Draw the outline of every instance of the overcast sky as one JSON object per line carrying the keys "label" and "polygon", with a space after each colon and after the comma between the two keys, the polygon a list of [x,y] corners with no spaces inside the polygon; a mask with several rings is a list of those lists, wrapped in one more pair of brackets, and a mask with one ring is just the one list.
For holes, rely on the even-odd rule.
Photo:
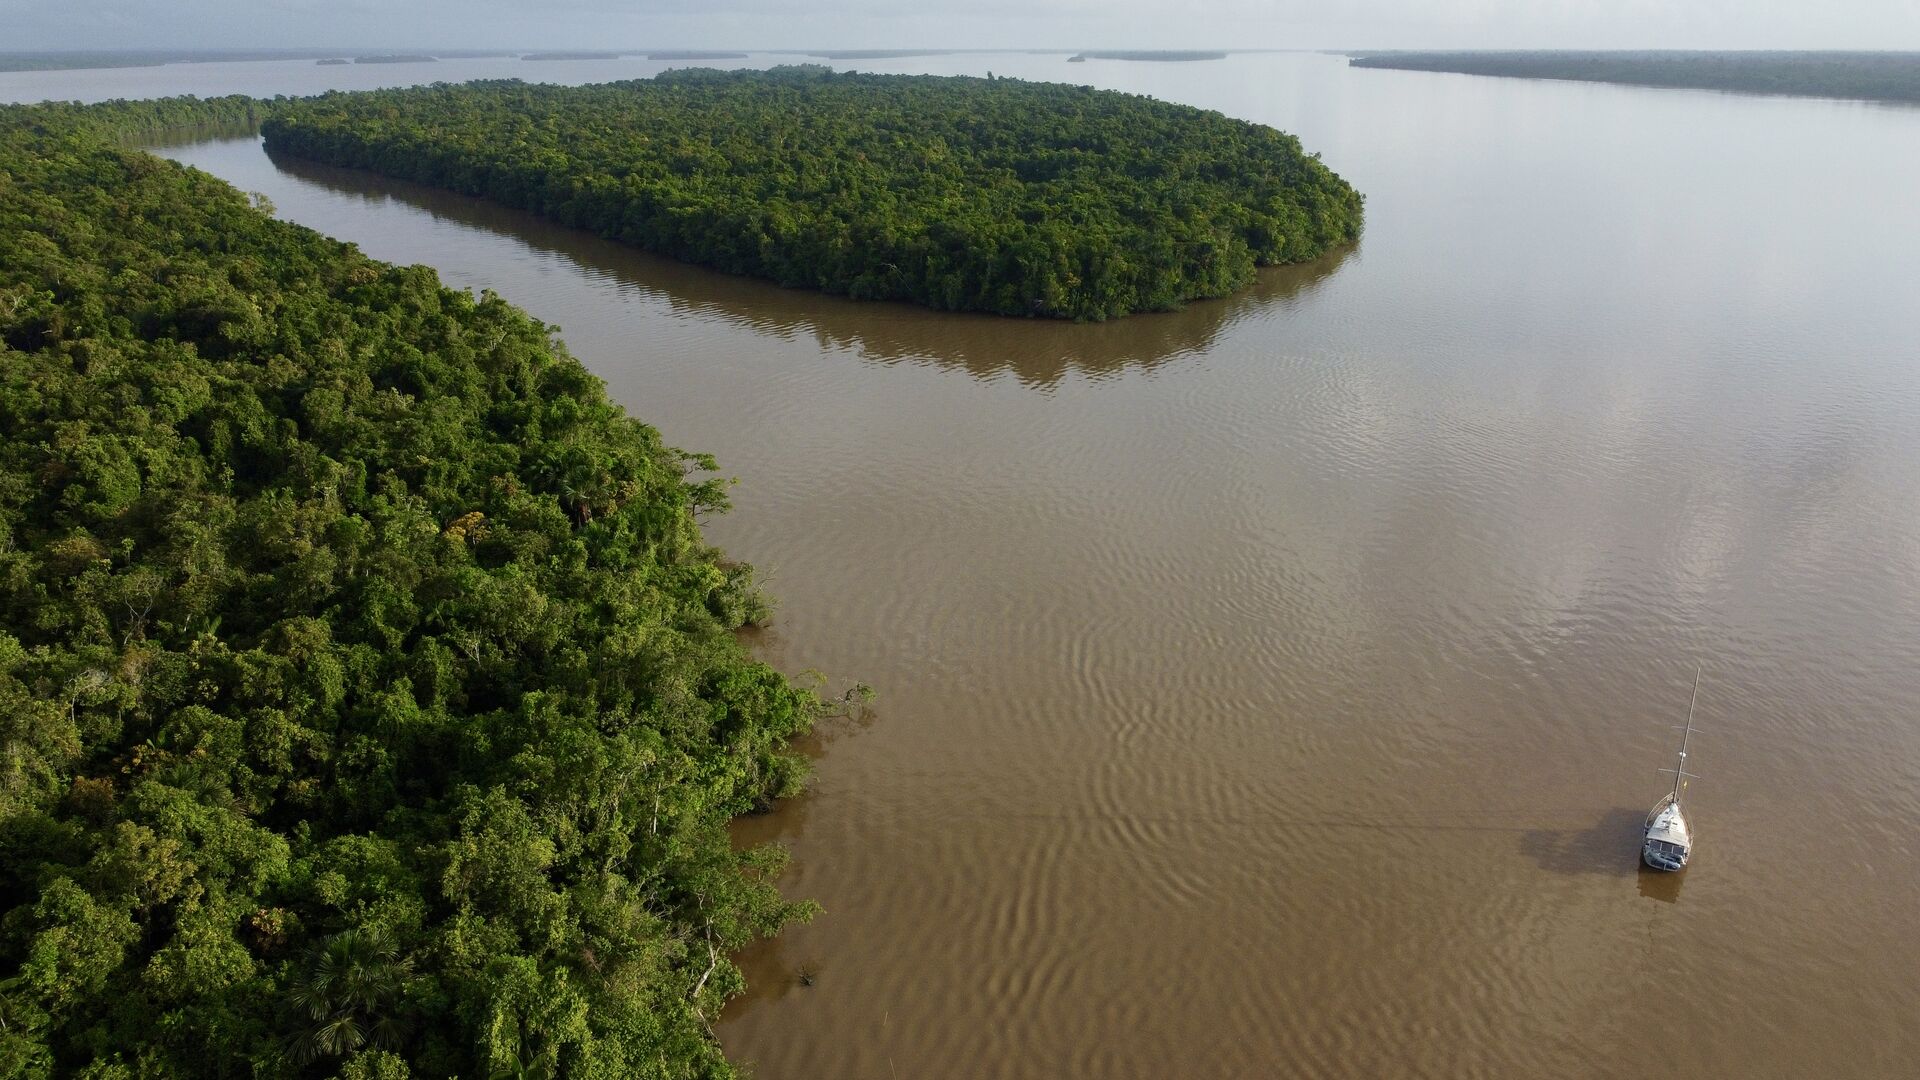
{"label": "overcast sky", "polygon": [[1920,0],[1301,0],[947,0],[941,4],[894,0],[217,0],[0,0],[0,49],[293,47],[536,48],[778,48],[1210,47],[1223,48],[1516,47],[1845,48],[1920,49]]}

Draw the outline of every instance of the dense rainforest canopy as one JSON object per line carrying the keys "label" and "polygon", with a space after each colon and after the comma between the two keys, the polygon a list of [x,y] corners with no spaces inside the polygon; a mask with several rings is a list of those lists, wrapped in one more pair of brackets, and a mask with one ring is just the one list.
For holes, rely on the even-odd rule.
{"label": "dense rainforest canopy", "polygon": [[727,953],[807,912],[772,888],[777,852],[732,850],[727,820],[794,788],[801,770],[785,743],[818,715],[820,700],[746,654],[730,631],[759,611],[749,576],[702,543],[694,516],[724,502],[709,460],[678,453],[618,407],[543,325],[492,295],[449,290],[425,267],[396,267],[263,213],[224,182],[120,145],[120,132],[258,116],[259,103],[229,101],[0,108],[0,1077],[673,1077],[730,1075],[707,1024],[742,982]]}
{"label": "dense rainforest canopy", "polygon": [[1194,108],[1092,88],[1001,79],[853,74],[803,67],[737,72],[690,70],[637,81],[571,88],[502,81],[325,95],[286,104],[264,124],[269,150],[481,195],[689,262],[861,298],[908,300],[938,308],[1098,320],[1227,294],[1247,284],[1259,265],[1308,261],[1359,235],[1362,198],[1287,133]]}

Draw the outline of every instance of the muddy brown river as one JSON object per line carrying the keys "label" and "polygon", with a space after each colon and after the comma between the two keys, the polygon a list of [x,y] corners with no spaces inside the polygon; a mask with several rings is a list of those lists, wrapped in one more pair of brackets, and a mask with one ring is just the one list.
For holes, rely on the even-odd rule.
{"label": "muddy brown river", "polygon": [[[508,298],[552,324],[629,409],[741,480],[712,538],[767,571],[781,607],[757,647],[780,668],[875,686],[874,709],[819,734],[814,792],[737,831],[793,850],[788,891],[819,900],[825,914],[740,958],[752,984],[718,1027],[726,1048],[763,1080],[1108,1077],[1887,1077],[1913,1074],[1920,1043],[1920,201],[1920,109],[1346,68],[1339,57],[1289,53],[1163,65],[1010,54],[915,58],[865,67],[1087,81],[1221,110],[1293,131],[1368,196],[1366,234],[1357,248],[1223,301],[1093,327],[963,316],[829,299],[677,265],[465,198],[265,156],[254,139],[212,139],[163,151],[270,197],[281,216]],[[0,75],[0,97],[305,92],[332,85],[508,75],[577,82],[657,71],[641,61],[530,64],[496,59],[370,70],[285,62]],[[1682,876],[1637,869],[1638,824],[1663,787],[1696,665],[1704,672],[1687,801],[1699,847]]]}

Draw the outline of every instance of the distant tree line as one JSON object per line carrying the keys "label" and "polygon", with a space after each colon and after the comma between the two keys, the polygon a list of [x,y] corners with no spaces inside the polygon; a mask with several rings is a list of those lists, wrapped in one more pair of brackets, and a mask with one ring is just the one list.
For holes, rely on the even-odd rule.
{"label": "distant tree line", "polygon": [[1000,79],[843,74],[802,66],[763,72],[684,71],[638,81],[572,88],[502,81],[325,95],[280,105],[263,127],[269,150],[483,196],[685,261],[859,298],[906,300],[942,309],[1099,320],[1227,294],[1249,283],[1257,266],[1308,261],[1359,236],[1362,197],[1285,133],[1211,112],[1093,88]]}
{"label": "distant tree line", "polygon": [[1076,53],[1077,58],[1141,61],[1174,62],[1184,62],[1225,59],[1228,54],[1223,51],[1199,50],[1137,50],[1097,51]]}
{"label": "distant tree line", "polygon": [[0,1078],[729,1077],[709,1024],[743,983],[728,954],[810,911],[775,892],[776,850],[734,850],[726,823],[796,789],[804,768],[786,744],[821,712],[820,699],[747,655],[730,631],[766,613],[749,573],[703,543],[695,518],[726,503],[710,458],[679,453],[616,405],[546,327],[495,296],[446,289],[427,267],[397,267],[260,212],[227,183],[123,146],[128,133],[254,116],[259,103],[221,100],[0,108]]}
{"label": "distant tree line", "polygon": [[1708,89],[1757,93],[1920,102],[1920,52],[1723,51],[1517,51],[1387,52],[1352,57],[1351,66],[1547,79],[1604,82],[1670,88]]}
{"label": "distant tree line", "polygon": [[286,98],[262,99],[239,95],[205,98],[190,96],[137,100],[117,99],[91,104],[72,102],[49,102],[27,106],[0,105],[0,119],[10,131],[69,137],[86,134],[125,141],[169,132],[203,128],[258,127]]}
{"label": "distant tree line", "polygon": [[[60,50],[17,52],[0,52],[0,71],[121,68],[158,66],[175,63],[212,63],[250,61],[325,60],[338,54],[318,49],[133,49],[129,50]],[[515,54],[496,50],[442,50],[436,55],[444,59],[504,56]]]}

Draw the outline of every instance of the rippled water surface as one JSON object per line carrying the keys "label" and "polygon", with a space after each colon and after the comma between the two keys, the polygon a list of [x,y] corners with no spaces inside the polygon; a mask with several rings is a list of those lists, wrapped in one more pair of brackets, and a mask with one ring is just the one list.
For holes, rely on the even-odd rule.
{"label": "rippled water surface", "polygon": [[[1920,499],[1920,111],[1856,104],[1347,69],[1338,58],[1299,54],[1182,64],[1064,63],[1060,56],[936,56],[875,67],[1092,81],[1225,111],[1293,131],[1368,195],[1368,232],[1356,249],[1222,301],[1096,327],[962,317],[827,299],[665,262],[482,203],[263,155],[254,139],[200,142],[163,151],[270,196],[282,216],[508,297],[552,324],[622,401],[680,445],[716,453],[740,483],[716,541],[769,571],[782,608],[758,644],[777,665],[877,686],[872,715],[822,733],[815,792],[739,832],[792,847],[791,891],[820,900],[826,914],[741,958],[753,984],[719,1028],[728,1050],[765,1080],[920,1077],[1419,1076],[1894,1076],[1912,1072],[1920,1011]],[[468,61],[411,74],[275,63],[3,76],[14,98],[314,90],[321,79],[616,78],[662,65]],[[1689,807],[1700,846],[1684,876],[1637,870],[1637,825],[1658,795],[1696,663],[1704,669]]]}

